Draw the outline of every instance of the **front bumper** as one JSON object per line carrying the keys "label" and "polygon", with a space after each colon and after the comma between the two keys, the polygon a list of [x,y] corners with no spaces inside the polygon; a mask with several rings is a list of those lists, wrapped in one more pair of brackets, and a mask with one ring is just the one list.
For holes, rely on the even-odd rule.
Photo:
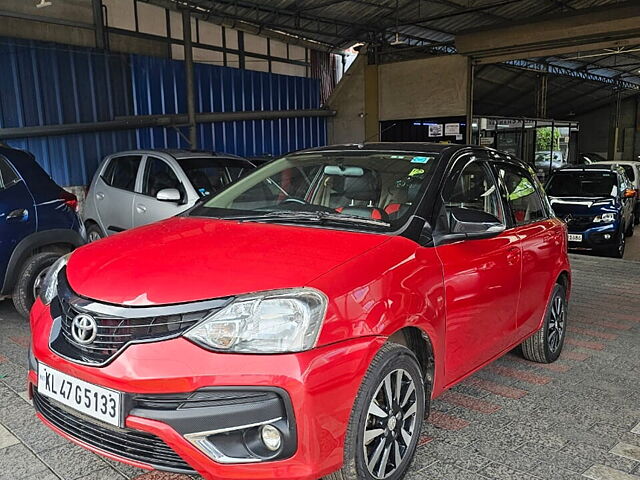
{"label": "front bumper", "polygon": [[[32,312],[33,356],[31,363],[42,362],[69,375],[97,385],[127,393],[125,429],[108,427],[78,414],[71,419],[58,419],[51,409],[58,408],[69,414],[75,413],[58,405],[43,405],[37,390],[37,364],[30,367],[29,379],[40,419],[63,436],[99,454],[139,467],[181,472],[196,471],[206,478],[219,479],[281,478],[307,480],[316,479],[340,468],[343,460],[343,444],[350,413],[363,377],[375,354],[384,342],[384,338],[368,337],[343,342],[296,354],[264,355],[219,354],[207,351],[182,338],[129,346],[109,365],[99,368],[73,363],[58,356],[48,346],[51,319],[48,308],[37,302]],[[226,429],[258,423],[271,419],[284,435],[282,454],[275,459],[249,463],[224,463],[224,457],[215,460],[188,435],[199,432],[220,432],[218,447],[225,455],[237,453],[238,443]],[[260,401],[174,409],[158,408],[154,400],[198,391],[242,391],[271,392]],[[136,457],[131,454],[136,448],[147,452],[155,448],[136,444],[128,450],[114,442],[107,445],[98,443],[101,429],[107,430],[101,436],[132,436],[137,441],[155,445],[163,460]],[[77,430],[61,424],[62,420],[79,423]]]}
{"label": "front bumper", "polygon": [[569,250],[584,250],[593,251],[607,249],[614,247],[618,244],[619,238],[619,222],[595,226],[584,229],[573,229],[569,228],[568,234],[578,234],[582,236],[582,241],[578,242],[573,241],[569,241],[568,246]]}

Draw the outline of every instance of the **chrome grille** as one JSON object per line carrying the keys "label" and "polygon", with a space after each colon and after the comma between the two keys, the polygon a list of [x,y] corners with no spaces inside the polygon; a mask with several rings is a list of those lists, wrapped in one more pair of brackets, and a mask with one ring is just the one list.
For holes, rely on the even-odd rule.
{"label": "chrome grille", "polygon": [[[226,305],[231,299],[222,299],[185,304],[145,307],[133,307],[101,303],[80,297],[72,291],[66,280],[66,273],[63,269],[59,276],[58,295],[51,304],[51,314],[60,324],[58,335],[51,340],[51,347],[56,353],[76,362],[102,366],[107,363],[130,344],[159,341],[175,338],[203,319]],[[97,323],[97,335],[90,344],[81,344],[74,339],[72,332],[73,319],[81,313],[90,315]]]}

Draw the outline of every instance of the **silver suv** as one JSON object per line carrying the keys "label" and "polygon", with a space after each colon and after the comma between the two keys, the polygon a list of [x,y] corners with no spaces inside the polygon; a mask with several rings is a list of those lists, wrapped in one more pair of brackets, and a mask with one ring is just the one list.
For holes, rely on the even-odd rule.
{"label": "silver suv", "polygon": [[111,234],[171,217],[180,213],[194,205],[198,199],[216,192],[256,167],[247,160],[233,155],[179,150],[133,150],[107,156],[100,165],[89,188],[82,216],[86,227],[89,241],[94,241]]}

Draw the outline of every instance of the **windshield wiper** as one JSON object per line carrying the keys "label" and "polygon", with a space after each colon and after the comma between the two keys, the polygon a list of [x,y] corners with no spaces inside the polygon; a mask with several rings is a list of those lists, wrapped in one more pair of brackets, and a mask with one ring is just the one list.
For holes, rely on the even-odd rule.
{"label": "windshield wiper", "polygon": [[320,211],[313,212],[305,211],[278,211],[266,212],[262,214],[254,214],[224,217],[218,217],[225,220],[248,221],[276,222],[309,223],[321,224],[326,223],[355,224],[383,227],[390,227],[390,224],[381,220],[369,219],[363,217]]}

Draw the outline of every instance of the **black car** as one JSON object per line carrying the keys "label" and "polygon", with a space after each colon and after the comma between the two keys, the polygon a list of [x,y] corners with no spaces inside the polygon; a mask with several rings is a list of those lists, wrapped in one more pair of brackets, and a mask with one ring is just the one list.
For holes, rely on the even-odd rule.
{"label": "black car", "polygon": [[565,167],[557,171],[550,177],[546,187],[553,208],[557,215],[565,220],[568,226],[569,236],[569,249],[588,250],[615,257],[622,258],[625,249],[626,237],[633,235],[634,223],[634,214],[637,192],[621,167],[614,165],[595,165],[589,165]]}

